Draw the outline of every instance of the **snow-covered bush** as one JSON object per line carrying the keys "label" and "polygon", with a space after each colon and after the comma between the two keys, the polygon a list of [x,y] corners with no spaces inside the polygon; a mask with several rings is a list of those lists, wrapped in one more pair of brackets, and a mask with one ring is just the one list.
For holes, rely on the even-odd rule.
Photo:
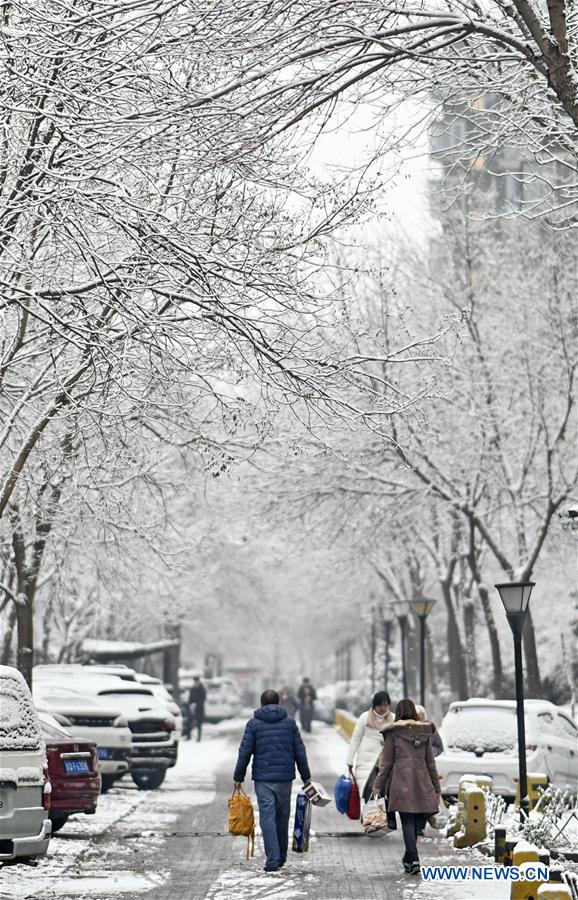
{"label": "snow-covered bush", "polygon": [[566,791],[562,791],[549,786],[543,793],[536,806],[523,826],[521,832],[523,838],[549,850],[575,850],[578,846],[578,802],[575,796]]}

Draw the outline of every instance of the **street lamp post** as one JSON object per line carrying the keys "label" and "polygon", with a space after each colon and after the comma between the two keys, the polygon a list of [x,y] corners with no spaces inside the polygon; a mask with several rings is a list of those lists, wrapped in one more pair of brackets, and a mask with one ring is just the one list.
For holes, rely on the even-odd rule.
{"label": "street lamp post", "polygon": [[384,649],[384,687],[387,689],[389,677],[389,661],[391,634],[392,625],[395,614],[391,605],[382,606],[382,618]]}
{"label": "street lamp post", "polygon": [[426,629],[426,619],[436,602],[435,598],[419,597],[409,602],[420,623],[420,704],[425,707],[425,683],[426,667],[425,663]]}
{"label": "street lamp post", "polygon": [[526,748],[525,731],[524,698],[522,643],[524,623],[529,604],[531,593],[535,583],[530,581],[495,584],[500,595],[513,636],[514,646],[515,682],[517,721],[519,775],[520,803],[520,813],[522,821],[527,817],[529,806],[527,792]]}
{"label": "street lamp post", "polygon": [[371,691],[373,696],[375,691],[376,673],[376,626],[375,607],[371,606],[371,632],[370,636],[371,652]]}
{"label": "street lamp post", "polygon": [[402,676],[403,695],[406,699],[408,695],[407,672],[406,649],[407,624],[409,611],[409,607],[406,601],[400,600],[394,601],[394,611],[398,621],[400,629],[401,648]]}

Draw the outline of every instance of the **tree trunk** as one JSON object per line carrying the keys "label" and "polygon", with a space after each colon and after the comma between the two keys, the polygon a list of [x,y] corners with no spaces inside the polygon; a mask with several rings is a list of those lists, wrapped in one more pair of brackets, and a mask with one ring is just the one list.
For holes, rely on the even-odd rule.
{"label": "tree trunk", "polygon": [[471,598],[467,597],[464,602],[463,613],[469,683],[470,691],[472,696],[478,696],[479,692],[479,678],[476,646],[475,623],[475,605]]}
{"label": "tree trunk", "polygon": [[14,631],[17,619],[17,606],[13,603],[8,614],[5,632],[2,639],[2,643],[0,651],[0,665],[13,665],[12,648],[14,635]]}
{"label": "tree trunk", "polygon": [[458,624],[449,584],[441,579],[440,583],[447,612],[447,645],[449,669],[450,692],[452,700],[467,699],[471,695],[463,643]]}
{"label": "tree trunk", "polygon": [[490,642],[491,654],[493,669],[493,690],[495,699],[502,699],[504,690],[503,679],[503,671],[498,633],[492,610],[488,591],[485,585],[478,582],[477,586],[484,614]]}
{"label": "tree trunk", "polygon": [[530,610],[528,609],[524,626],[523,641],[526,670],[525,676],[526,684],[526,689],[528,697],[538,699],[542,697],[542,690],[537,651],[535,632]]}
{"label": "tree trunk", "polygon": [[17,667],[24,677],[29,686],[32,687],[32,672],[34,660],[33,607],[33,596],[29,596],[23,592],[19,594],[17,608],[18,637],[17,646]]}

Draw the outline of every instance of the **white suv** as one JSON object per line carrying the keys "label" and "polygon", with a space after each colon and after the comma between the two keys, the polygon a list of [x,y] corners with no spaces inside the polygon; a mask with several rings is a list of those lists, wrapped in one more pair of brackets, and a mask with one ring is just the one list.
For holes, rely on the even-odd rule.
{"label": "white suv", "polygon": [[[460,777],[465,774],[477,774],[491,776],[493,792],[512,799],[516,795],[518,772],[516,701],[499,701],[473,698],[467,701],[452,702],[440,728],[445,751],[435,759],[441,782],[442,794],[452,796],[457,794]],[[549,701],[528,699],[525,703],[526,753],[527,769],[529,773],[546,773],[554,787],[578,793],[578,730],[571,718]]]}
{"label": "white suv", "polygon": [[50,786],[47,780],[45,747],[40,726],[28,687],[23,677],[16,669],[0,665],[0,864],[44,855],[47,850],[51,833],[51,825],[48,815],[48,806]]}
{"label": "white suv", "polygon": [[136,678],[137,682],[147,687],[160,702],[164,704],[175,720],[175,738],[178,742],[181,739],[183,730],[183,719],[181,710],[179,706],[174,700],[170,692],[163,682],[159,679],[144,673],[136,673]]}
{"label": "white suv", "polygon": [[129,771],[132,748],[132,734],[127,720],[115,706],[75,692],[69,687],[58,685],[49,685],[41,678],[34,683],[33,692],[34,700],[38,710],[49,713],[74,737],[91,741],[96,744],[102,781],[102,792],[106,793],[116,781]]}
{"label": "white suv", "polygon": [[60,671],[56,665],[37,678],[35,690],[45,690],[48,680],[52,693],[56,690],[72,699],[77,699],[77,695],[90,698],[101,706],[116,710],[128,723],[131,735],[131,745],[129,762],[131,776],[140,789],[154,789],[163,783],[167,769],[176,764],[178,749],[175,720],[161,701],[157,699],[149,688],[135,681],[124,679],[115,674],[102,674],[86,666],[63,666]]}

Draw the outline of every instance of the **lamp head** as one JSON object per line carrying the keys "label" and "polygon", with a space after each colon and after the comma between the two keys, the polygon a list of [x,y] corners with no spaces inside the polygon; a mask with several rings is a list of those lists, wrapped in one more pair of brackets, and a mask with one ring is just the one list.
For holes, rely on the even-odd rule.
{"label": "lamp head", "polygon": [[385,624],[389,624],[394,620],[395,614],[393,607],[389,604],[382,607],[382,618]]}
{"label": "lamp head", "polygon": [[435,598],[419,597],[410,601],[410,604],[415,614],[420,618],[424,619],[428,616],[436,602],[437,602]]}
{"label": "lamp head", "polygon": [[525,582],[513,582],[496,584],[495,586],[499,593],[507,615],[515,614],[522,615],[526,613],[528,608],[532,590],[535,584],[534,582],[527,581]]}
{"label": "lamp head", "polygon": [[393,604],[393,608],[394,612],[398,619],[403,618],[407,618],[409,611],[409,606],[406,600],[396,600]]}

